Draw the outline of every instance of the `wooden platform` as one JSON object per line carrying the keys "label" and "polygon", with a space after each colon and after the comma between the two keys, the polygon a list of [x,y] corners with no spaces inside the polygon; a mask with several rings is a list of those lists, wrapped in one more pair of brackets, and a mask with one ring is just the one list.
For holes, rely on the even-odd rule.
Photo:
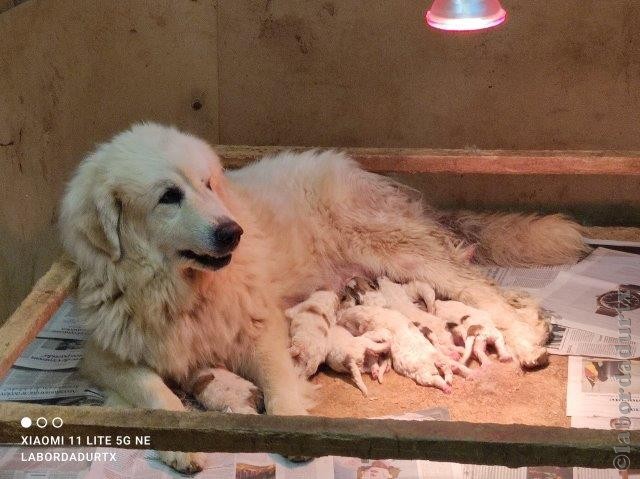
{"label": "wooden platform", "polygon": [[[569,422],[564,413],[567,376],[566,359],[554,356],[549,366],[539,371],[523,373],[513,365],[496,365],[483,370],[473,382],[458,377],[449,396],[436,389],[419,387],[410,380],[390,373],[382,385],[369,383],[372,399],[364,399],[347,377],[322,372],[313,380],[321,386],[313,417],[280,417],[192,412],[117,410],[106,408],[39,406],[0,402],[0,443],[20,443],[22,416],[65,416],[64,434],[142,434],[151,436],[152,448],[169,450],[271,452],[293,455],[315,456],[331,454],[375,458],[426,459],[481,464],[610,467],[618,431],[579,430],[567,428]],[[546,152],[542,153],[393,150],[370,150],[349,150],[362,165],[373,171],[450,171],[462,173],[518,174],[522,173],[640,175],[640,156],[634,153],[615,154]],[[75,285],[74,266],[63,259],[54,265],[0,330],[0,378],[6,372]],[[453,421],[425,423],[360,419],[423,409],[436,406],[448,407]],[[227,167],[240,166],[274,148],[218,147]],[[593,228],[586,233],[595,237],[614,239],[640,239],[640,228]],[[628,456],[634,464],[640,463],[640,443],[634,435]],[[32,436],[63,432],[49,428],[29,431]]]}
{"label": "wooden platform", "polygon": [[[233,452],[269,451],[290,455],[320,456],[329,454],[376,458],[416,458],[467,463],[496,464],[511,466],[536,465],[610,467],[618,432],[567,428],[569,423],[564,413],[567,374],[566,359],[552,356],[550,366],[538,371],[522,373],[513,364],[484,368],[475,381],[456,380],[452,394],[446,395],[436,389],[419,387],[408,379],[390,373],[382,386],[369,382],[372,398],[364,399],[346,376],[322,373],[313,380],[321,387],[314,417],[295,417],[247,416],[232,414],[130,410],[115,410],[103,408],[39,406],[0,402],[0,443],[19,443],[23,430],[19,420],[25,416],[65,417],[64,430],[32,429],[30,435],[64,434],[69,435],[149,435],[155,449]],[[0,330],[0,377],[4,374],[75,285],[75,272],[73,265],[63,259],[55,264],[34,288],[29,296]],[[358,419],[423,409],[442,405],[449,409],[453,422],[416,422]],[[640,239],[640,228],[596,228],[586,233],[594,237],[613,239]],[[633,436],[629,455],[633,464],[640,463],[640,443]]]}

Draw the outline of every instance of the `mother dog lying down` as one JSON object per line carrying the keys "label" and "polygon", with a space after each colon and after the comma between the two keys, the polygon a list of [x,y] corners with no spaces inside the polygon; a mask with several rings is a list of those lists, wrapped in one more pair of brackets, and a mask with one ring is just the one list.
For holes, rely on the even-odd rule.
{"label": "mother dog lying down", "polygon": [[[80,313],[92,333],[83,369],[90,378],[136,407],[183,410],[181,402],[163,380],[173,380],[208,407],[224,407],[216,393],[216,368],[224,367],[262,388],[267,414],[294,415],[307,414],[309,384],[298,377],[288,350],[288,326],[282,311],[321,288],[339,290],[352,276],[387,277],[399,282],[420,279],[430,283],[439,294],[489,311],[523,368],[545,364],[547,329],[534,306],[510,300],[464,260],[454,246],[459,242],[445,223],[479,242],[478,252],[486,262],[562,263],[575,261],[584,250],[577,225],[559,216],[477,215],[440,216],[406,194],[406,189],[384,177],[361,170],[353,160],[338,152],[282,153],[226,174],[216,154],[204,141],[171,128],[153,124],[139,124],[113,138],[84,159],[70,183],[61,207],[61,229],[64,246],[79,267],[78,301]],[[199,455],[165,452],[162,459],[181,470],[198,470]]]}

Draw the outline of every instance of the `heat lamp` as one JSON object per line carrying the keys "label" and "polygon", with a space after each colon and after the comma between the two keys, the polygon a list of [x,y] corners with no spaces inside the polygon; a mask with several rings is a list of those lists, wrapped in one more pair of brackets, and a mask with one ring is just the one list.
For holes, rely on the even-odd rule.
{"label": "heat lamp", "polygon": [[425,18],[428,24],[437,29],[455,31],[465,31],[485,29],[501,24],[506,19],[506,12],[502,7],[499,0],[434,0],[433,4],[426,14]]}

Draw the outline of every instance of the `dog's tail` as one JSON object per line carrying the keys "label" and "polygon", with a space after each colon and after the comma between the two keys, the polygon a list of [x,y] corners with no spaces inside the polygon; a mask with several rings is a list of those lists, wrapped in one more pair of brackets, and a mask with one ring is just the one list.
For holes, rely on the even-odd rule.
{"label": "dog's tail", "polygon": [[512,213],[480,213],[468,211],[442,213],[440,220],[468,244],[476,245],[475,256],[476,261],[483,264],[522,266],[568,264],[576,262],[590,250],[584,242],[581,234],[583,229],[579,224],[560,214],[547,215]]}

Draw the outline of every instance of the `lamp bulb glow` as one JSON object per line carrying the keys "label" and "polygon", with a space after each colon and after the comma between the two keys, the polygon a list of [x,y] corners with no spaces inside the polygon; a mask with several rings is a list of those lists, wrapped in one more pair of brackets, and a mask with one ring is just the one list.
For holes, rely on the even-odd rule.
{"label": "lamp bulb glow", "polygon": [[503,23],[506,17],[506,12],[500,4],[499,0],[435,0],[425,17],[427,23],[434,28],[443,30],[456,31],[467,31],[484,29],[492,27]]}

